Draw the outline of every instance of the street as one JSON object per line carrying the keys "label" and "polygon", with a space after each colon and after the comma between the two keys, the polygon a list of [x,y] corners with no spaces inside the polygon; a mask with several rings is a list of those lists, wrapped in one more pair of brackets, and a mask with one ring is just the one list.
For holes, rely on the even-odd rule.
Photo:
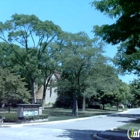
{"label": "street", "polygon": [[139,117],[140,117],[140,109],[138,108],[136,109],[129,109],[128,112],[126,112],[122,114],[118,114],[105,116],[98,116],[91,118],[83,120],[76,121],[70,122],[55,123],[51,124],[44,123],[37,125],[32,125],[26,126],[28,125],[20,126],[21,125],[14,127],[0,127],[0,140],[92,140],[91,138],[91,134],[93,134],[95,132],[97,132],[112,129],[122,125],[125,124],[131,120],[135,119]]}

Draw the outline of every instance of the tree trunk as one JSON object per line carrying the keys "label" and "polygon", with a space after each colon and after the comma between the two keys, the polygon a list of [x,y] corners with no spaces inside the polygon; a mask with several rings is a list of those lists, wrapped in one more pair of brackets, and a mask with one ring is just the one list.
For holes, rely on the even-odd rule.
{"label": "tree trunk", "polygon": [[8,108],[8,113],[12,112],[11,111],[11,105],[9,105]]}
{"label": "tree trunk", "polygon": [[1,107],[1,108],[5,108],[5,104],[3,103]]}
{"label": "tree trunk", "polygon": [[82,111],[85,111],[86,99],[84,94],[83,98],[82,107]]}
{"label": "tree trunk", "polygon": [[75,116],[76,114],[76,97],[74,93],[73,98],[73,103],[72,112],[72,116]]}
{"label": "tree trunk", "polygon": [[72,116],[77,116],[78,118],[78,103],[76,95],[76,93],[74,93],[73,96],[73,103],[72,112]]}
{"label": "tree trunk", "polygon": [[105,110],[105,104],[103,102],[103,110]]}
{"label": "tree trunk", "polygon": [[45,104],[45,99],[42,99],[42,107],[44,110]]}
{"label": "tree trunk", "polygon": [[78,117],[78,101],[76,97],[76,117]]}
{"label": "tree trunk", "polygon": [[104,97],[102,100],[103,110],[105,110],[105,104]]}
{"label": "tree trunk", "polygon": [[33,105],[35,103],[35,99],[34,95],[35,97],[34,92],[34,80],[35,82],[34,78],[31,77],[30,80],[30,87],[31,91],[32,101],[31,101]]}
{"label": "tree trunk", "polygon": [[43,91],[42,102],[42,106],[46,105],[45,104],[45,100],[46,92],[46,84],[44,84],[43,87]]}
{"label": "tree trunk", "polygon": [[[50,80],[52,75],[51,74],[48,78],[48,79],[45,80],[43,86],[43,97],[42,95],[43,106],[45,103],[46,91]],[[46,83],[46,81],[47,81],[47,82]]]}
{"label": "tree trunk", "polygon": [[116,108],[118,112],[119,106],[119,102],[117,100],[117,104],[116,107],[118,108]]}

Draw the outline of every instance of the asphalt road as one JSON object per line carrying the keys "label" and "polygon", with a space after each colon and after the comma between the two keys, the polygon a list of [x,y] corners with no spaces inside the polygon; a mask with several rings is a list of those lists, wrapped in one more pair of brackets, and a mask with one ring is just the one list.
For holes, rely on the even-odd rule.
{"label": "asphalt road", "polygon": [[119,114],[106,116],[100,116],[87,119],[83,120],[76,121],[72,122],[66,122],[49,124],[45,123],[38,125],[28,125],[30,126],[23,125],[25,126],[20,125],[17,127],[0,127],[0,140],[91,140],[91,136],[89,136],[95,132],[97,132],[112,129],[116,127],[120,126],[127,123],[128,122],[139,117],[140,117],[140,109],[130,109],[129,111],[123,114]]}

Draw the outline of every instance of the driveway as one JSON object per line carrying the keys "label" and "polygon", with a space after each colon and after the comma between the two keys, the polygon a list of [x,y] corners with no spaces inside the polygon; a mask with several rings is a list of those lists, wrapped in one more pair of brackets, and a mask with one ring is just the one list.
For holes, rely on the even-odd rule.
{"label": "driveway", "polygon": [[88,118],[88,119],[70,122],[68,121],[69,122],[51,123],[45,123],[36,125],[32,125],[26,126],[19,125],[15,127],[1,127],[0,130],[0,140],[91,140],[91,136],[89,136],[95,132],[98,132],[115,128],[116,127],[120,126],[127,123],[132,120],[136,119],[136,118],[140,117],[140,110],[139,108],[137,109],[129,109],[127,113],[121,114],[110,115],[106,116],[107,115],[92,117]]}

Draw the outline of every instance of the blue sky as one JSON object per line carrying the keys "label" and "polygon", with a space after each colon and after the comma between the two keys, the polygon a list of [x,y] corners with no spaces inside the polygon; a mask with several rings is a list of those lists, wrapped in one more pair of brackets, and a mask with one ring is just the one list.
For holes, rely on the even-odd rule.
{"label": "blue sky", "polygon": [[[50,20],[61,27],[63,29],[62,30],[74,33],[81,31],[85,31],[92,39],[94,36],[92,32],[93,26],[95,25],[110,24],[114,22],[114,20],[101,13],[91,6],[90,2],[92,2],[92,0],[41,0],[1,0],[0,17],[0,21],[4,22],[5,21],[9,19],[12,15],[16,13],[21,14],[34,14],[39,18],[42,20]],[[115,46],[108,45],[106,46],[105,47],[106,55],[112,57],[114,56],[117,50]],[[124,82],[128,83],[133,80],[134,76],[132,75],[127,75],[123,76],[119,76]]]}

